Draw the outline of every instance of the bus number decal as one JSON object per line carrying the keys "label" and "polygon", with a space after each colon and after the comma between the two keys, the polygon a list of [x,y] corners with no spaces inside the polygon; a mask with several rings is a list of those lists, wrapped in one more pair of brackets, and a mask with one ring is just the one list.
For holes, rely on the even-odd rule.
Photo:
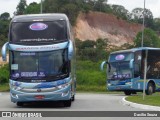
{"label": "bus number decal", "polygon": [[130,74],[119,74],[117,75],[113,75],[113,78],[116,79],[126,78],[130,78]]}
{"label": "bus number decal", "polygon": [[21,72],[21,77],[37,77],[37,72]]}

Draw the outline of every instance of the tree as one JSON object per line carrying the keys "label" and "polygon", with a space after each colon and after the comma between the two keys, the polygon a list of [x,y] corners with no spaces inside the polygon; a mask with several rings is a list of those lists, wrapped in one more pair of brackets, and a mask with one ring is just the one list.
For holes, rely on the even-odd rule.
{"label": "tree", "polygon": [[96,11],[105,12],[105,4],[107,4],[108,0],[97,0],[96,2],[95,0],[94,7],[95,12]]}
{"label": "tree", "polygon": [[15,15],[20,15],[24,14],[26,7],[27,7],[26,0],[20,0],[20,1],[16,8],[17,10],[15,13]]}
{"label": "tree", "polygon": [[2,46],[7,40],[9,27],[10,19],[10,14],[6,12],[4,14],[3,12],[0,16],[0,46]]}
{"label": "tree", "polygon": [[143,13],[144,11],[145,22],[145,26],[148,27],[153,28],[153,15],[151,11],[149,9],[145,9],[145,13],[143,8],[136,8],[132,10],[131,15],[133,17],[131,17],[133,21],[135,21],[141,24],[143,23]]}
{"label": "tree", "polygon": [[81,49],[90,48],[94,48],[94,47],[96,44],[96,42],[92,40],[87,40],[83,41],[81,45]]}
{"label": "tree", "polygon": [[100,50],[106,50],[108,43],[108,39],[102,39],[100,38],[96,40],[96,48]]}
{"label": "tree", "polygon": [[[143,46],[146,47],[160,47],[160,40],[157,34],[152,30],[148,28],[144,29],[144,37]],[[135,41],[134,39],[134,43],[136,47],[140,47],[141,46],[142,36],[142,32],[139,32],[136,36]]]}
{"label": "tree", "polygon": [[124,9],[126,8],[120,5],[112,5],[112,8],[111,6],[113,13],[114,14],[120,18],[125,19],[125,20],[129,18],[128,17],[129,11],[126,9]]}
{"label": "tree", "polygon": [[154,21],[154,30],[158,32],[159,34],[160,32],[160,18],[155,18]]}
{"label": "tree", "polygon": [[10,14],[7,12],[5,12],[0,15],[0,20],[9,20],[10,18]]}
{"label": "tree", "polygon": [[43,3],[43,12],[48,13],[58,13],[60,8],[61,0],[45,0]]}
{"label": "tree", "polygon": [[68,4],[67,4],[63,7],[61,7],[60,12],[65,13],[68,17],[72,25],[74,25],[77,17],[79,13],[79,10],[75,4],[70,3]]}
{"label": "tree", "polygon": [[29,6],[27,6],[24,12],[26,14],[36,14],[40,13],[40,4],[39,4],[35,2],[31,3],[30,2]]}

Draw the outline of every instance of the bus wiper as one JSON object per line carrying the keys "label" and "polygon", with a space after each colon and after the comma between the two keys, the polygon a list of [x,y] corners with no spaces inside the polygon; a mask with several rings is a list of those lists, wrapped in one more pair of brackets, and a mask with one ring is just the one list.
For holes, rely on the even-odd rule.
{"label": "bus wiper", "polygon": [[66,78],[64,77],[68,75],[66,74],[61,73],[58,75],[60,79]]}

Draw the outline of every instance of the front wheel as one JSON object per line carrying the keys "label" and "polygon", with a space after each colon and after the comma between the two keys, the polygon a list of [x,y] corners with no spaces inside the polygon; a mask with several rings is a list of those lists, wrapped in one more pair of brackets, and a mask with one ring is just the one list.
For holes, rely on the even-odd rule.
{"label": "front wheel", "polygon": [[22,102],[18,102],[16,103],[18,107],[19,105],[20,107],[24,105],[24,103]]}
{"label": "front wheel", "polygon": [[65,100],[64,103],[65,108],[66,107],[70,107],[71,105],[71,99],[69,100]]}
{"label": "front wheel", "polygon": [[146,93],[146,95],[152,95],[154,92],[154,87],[152,83],[149,83],[147,87],[147,90],[145,91]]}
{"label": "front wheel", "polygon": [[71,98],[71,101],[74,101],[75,100],[75,96],[74,94]]}
{"label": "front wheel", "polygon": [[130,91],[124,91],[124,94],[127,95],[131,95],[132,92]]}

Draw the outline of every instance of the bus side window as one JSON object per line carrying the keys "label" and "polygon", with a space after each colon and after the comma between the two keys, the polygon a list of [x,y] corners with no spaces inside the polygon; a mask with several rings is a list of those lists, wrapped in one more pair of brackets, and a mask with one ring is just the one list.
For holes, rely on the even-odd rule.
{"label": "bus side window", "polygon": [[140,68],[139,64],[135,63],[134,68],[134,77],[139,77],[140,75]]}
{"label": "bus side window", "polygon": [[141,66],[142,68],[141,63],[142,59],[142,55],[141,51],[137,51],[136,53],[135,51],[134,64],[134,77],[139,77],[141,74]]}

